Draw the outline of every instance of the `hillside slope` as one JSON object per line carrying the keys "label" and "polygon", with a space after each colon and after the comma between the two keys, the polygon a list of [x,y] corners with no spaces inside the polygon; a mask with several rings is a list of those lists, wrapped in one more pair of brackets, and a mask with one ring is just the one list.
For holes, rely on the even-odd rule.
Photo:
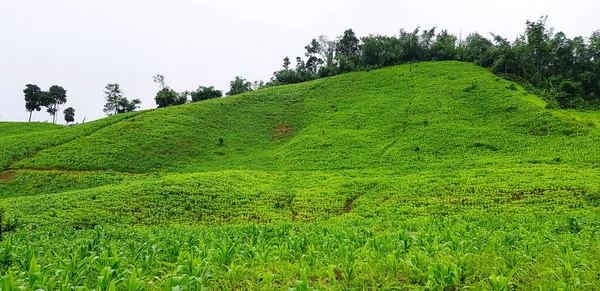
{"label": "hillside slope", "polygon": [[[515,193],[546,193],[544,203],[554,203],[564,189],[577,189],[587,194],[582,199],[598,196],[598,185],[580,177],[598,175],[598,127],[594,121],[598,114],[547,110],[538,98],[474,65],[455,61],[394,67],[375,71],[349,74],[302,84],[266,89],[241,95],[163,109],[116,116],[86,124],[54,130],[4,136],[0,151],[10,170],[1,174],[0,203],[29,222],[49,222],[89,225],[123,222],[150,225],[176,221],[188,223],[295,221],[322,220],[349,212],[362,215],[398,210],[403,202],[414,200],[405,211],[411,215],[452,212],[450,200],[465,201],[471,199],[474,205],[485,206],[499,199],[511,199]],[[421,212],[414,204],[424,196],[433,198]]]}
{"label": "hillside slope", "polygon": [[102,128],[139,114],[139,112],[114,116],[80,125],[68,127],[53,124],[37,123],[0,123],[0,130],[3,130],[0,134],[0,169],[5,169],[14,163],[26,157],[34,155],[42,150],[51,148],[88,135]]}
{"label": "hillside slope", "polygon": [[113,284],[116,290],[305,290],[456,290],[470,288],[477,290],[593,290],[600,282],[600,246],[596,243],[600,232],[600,128],[600,113],[546,109],[543,100],[475,65],[457,62],[434,62],[342,75],[301,84],[264,89],[235,96],[117,116],[70,127],[41,126],[37,132],[21,124],[0,124],[0,195],[0,207],[4,212],[8,240],[0,243],[0,288],[23,285],[26,290],[105,286]]}
{"label": "hillside slope", "polygon": [[[129,172],[192,172],[230,169],[283,170],[328,170],[381,168],[398,170],[435,169],[442,167],[452,169],[485,165],[504,165],[525,164],[533,161],[545,163],[557,159],[567,163],[590,164],[599,159],[599,153],[593,145],[598,140],[596,123],[558,117],[531,99],[537,99],[476,65],[454,62],[420,64],[411,70],[409,66],[401,66],[374,71],[349,74],[302,84],[261,90],[247,94],[148,112],[101,129],[88,136],[41,151],[34,156],[15,163],[12,168],[45,169],[111,170]],[[219,138],[223,138],[224,144],[220,145]]]}

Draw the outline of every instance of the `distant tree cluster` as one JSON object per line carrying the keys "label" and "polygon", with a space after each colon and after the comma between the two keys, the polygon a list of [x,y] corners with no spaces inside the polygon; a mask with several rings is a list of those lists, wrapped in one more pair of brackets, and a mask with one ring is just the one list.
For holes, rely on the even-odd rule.
{"label": "distant tree cluster", "polygon": [[[29,118],[30,123],[33,111],[41,111],[42,107],[46,107],[48,112],[52,117],[53,123],[56,123],[57,115],[60,105],[67,103],[67,91],[63,87],[56,85],[51,86],[48,91],[43,91],[39,86],[32,84],[27,84],[25,89],[23,90],[26,110],[30,113]],[[73,113],[68,116],[74,118],[74,109],[70,108]],[[66,120],[67,124],[70,121]]]}
{"label": "distant tree cluster", "polygon": [[[372,35],[358,38],[352,29],[345,30],[343,35],[333,40],[320,36],[311,40],[305,47],[304,57],[296,56],[294,68],[289,57],[283,58],[283,69],[274,72],[270,81],[266,83],[261,81],[251,82],[240,76],[231,81],[229,91],[224,95],[231,96],[267,87],[298,83],[355,71],[367,70],[407,63],[426,61],[457,60],[471,62],[490,69],[494,73],[521,83],[529,90],[545,98],[550,106],[565,108],[600,108],[600,30],[593,32],[590,37],[568,38],[565,34],[546,27],[546,16],[534,22],[527,21],[525,32],[512,41],[492,33],[489,39],[477,33],[471,33],[464,39],[435,27],[428,30],[416,29],[412,31],[401,30],[396,36]],[[154,99],[159,108],[223,97],[223,92],[211,86],[200,86],[194,91],[177,92],[167,85],[163,75],[158,74],[152,78],[160,87]],[[44,106],[55,122],[59,106],[67,102],[66,89],[56,85],[50,87],[48,91],[42,91],[37,85],[27,84],[24,93],[30,122],[33,111],[40,111]],[[140,99],[127,100],[117,83],[106,85],[104,112],[110,115],[136,111],[140,106]],[[69,107],[63,112],[67,124],[74,121],[75,108]]]}
{"label": "distant tree cluster", "polygon": [[105,93],[105,103],[103,111],[108,115],[114,115],[122,113],[132,112],[139,108],[139,104],[141,104],[141,99],[134,99],[130,101],[125,97],[123,92],[122,92],[118,83],[109,83],[105,88],[104,95]]}
{"label": "distant tree cluster", "polygon": [[159,90],[156,95],[155,101],[159,109],[160,108],[171,106],[185,104],[189,102],[196,102],[214,98],[222,97],[222,91],[216,89],[212,86],[200,86],[194,91],[189,91],[177,92],[169,87],[166,83],[163,75],[158,74],[153,77],[154,82],[159,85]]}
{"label": "distant tree cluster", "polygon": [[222,91],[214,89],[213,85],[208,87],[200,86],[196,91],[190,92],[190,94],[192,102],[196,102],[205,100],[209,99],[218,98],[222,97]]}
{"label": "distant tree cluster", "polygon": [[295,68],[291,68],[291,61],[287,56],[283,61],[283,69],[275,72],[271,79],[264,87],[298,83],[349,72],[377,68],[418,61],[455,60],[472,62],[489,69],[495,73],[520,82],[547,99],[550,103],[563,108],[574,108],[600,105],[600,31],[596,31],[588,38],[581,37],[567,38],[565,34],[546,27],[546,17],[534,22],[527,21],[525,32],[513,42],[493,33],[491,40],[477,33],[472,33],[463,40],[445,30],[438,31],[435,27],[428,30],[416,29],[410,32],[402,29],[397,36],[370,35],[359,39],[352,29],[346,30],[343,35],[332,41],[323,36],[313,39],[305,48],[305,59],[297,56]]}

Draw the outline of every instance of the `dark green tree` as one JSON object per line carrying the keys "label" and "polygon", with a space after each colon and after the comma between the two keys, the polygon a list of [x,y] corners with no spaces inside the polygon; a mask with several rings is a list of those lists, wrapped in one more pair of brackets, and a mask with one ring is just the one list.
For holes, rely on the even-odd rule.
{"label": "dark green tree", "polygon": [[125,97],[123,92],[122,92],[118,83],[108,84],[105,88],[105,100],[106,100],[103,111],[108,115],[118,114],[123,113],[132,112],[139,108],[139,104],[141,104],[141,100],[137,99],[134,99],[130,101]]}
{"label": "dark green tree", "polygon": [[188,96],[189,92],[186,91],[181,93],[178,93],[172,89],[166,84],[165,79],[163,75],[158,74],[153,77],[154,82],[158,84],[160,88],[155,97],[155,101],[158,106],[158,108],[162,108],[173,105],[179,105],[184,104],[188,102]]}
{"label": "dark green tree", "polygon": [[75,113],[75,109],[72,107],[68,107],[63,111],[65,122],[66,120],[67,126],[70,122],[74,122]]}
{"label": "dark green tree", "polygon": [[154,98],[156,103],[158,106],[158,108],[163,108],[172,105],[176,105],[181,104],[181,99],[178,93],[170,88],[167,87],[157,92],[156,97]]}
{"label": "dark green tree", "polygon": [[400,30],[400,33],[397,38],[401,53],[400,62],[410,62],[424,60],[426,53],[420,43],[419,33],[420,29],[416,28],[413,32],[408,32],[403,29]]}
{"label": "dark green tree", "polygon": [[67,98],[66,91],[62,86],[54,85],[49,88],[49,90],[43,94],[43,106],[47,107],[47,111],[53,118],[53,123],[56,123],[56,114],[59,110],[59,106],[67,102]]}
{"label": "dark green tree", "polygon": [[432,45],[435,41],[434,39],[436,35],[435,33],[437,28],[435,27],[434,27],[429,30],[423,30],[419,38],[420,53],[419,60],[423,60],[423,61],[432,59],[431,50]]}
{"label": "dark green tree", "polygon": [[251,85],[252,87],[252,83],[247,81],[247,80],[239,76],[236,76],[234,80],[230,82],[230,89],[231,90],[226,93],[227,96],[231,96],[243,93],[252,90]]}
{"label": "dark green tree", "polygon": [[44,94],[40,88],[36,85],[31,84],[27,84],[25,89],[23,90],[25,97],[26,106],[26,110],[30,113],[29,118],[30,123],[33,111],[40,111],[43,104],[43,96]]}
{"label": "dark green tree", "polygon": [[289,57],[286,56],[284,59],[283,68],[286,70],[288,70],[291,63]]}
{"label": "dark green tree", "polygon": [[491,53],[494,55],[494,62],[491,68],[493,72],[497,74],[506,75],[510,74],[517,75],[521,72],[519,63],[519,59],[517,53],[508,40],[498,35],[493,35],[496,44]]}
{"label": "dark green tree", "polygon": [[360,40],[356,36],[352,28],[345,31],[343,36],[339,38],[336,48],[336,58],[340,72],[349,72],[357,70],[360,66]]}
{"label": "dark green tree", "polygon": [[191,93],[192,92],[186,91],[181,92],[177,93],[177,99],[174,105],[180,105],[185,104],[189,102],[189,97]]}
{"label": "dark green tree", "polygon": [[130,101],[125,97],[123,97],[118,103],[117,114],[130,112],[134,112],[136,110],[140,108],[140,104],[142,103],[140,99],[134,99]]}
{"label": "dark green tree", "polygon": [[525,48],[523,58],[521,62],[524,69],[525,76],[536,86],[540,86],[543,78],[549,77],[548,67],[550,63],[551,49],[549,41],[552,36],[552,32],[546,29],[545,25],[546,21],[546,17],[544,17],[535,22],[526,21],[527,26],[524,37],[525,38],[524,47]]}
{"label": "dark green tree", "polygon": [[192,102],[196,102],[209,99],[218,98],[222,97],[223,96],[222,91],[214,89],[213,85],[208,87],[201,86],[196,90],[191,92],[190,94]]}
{"label": "dark green tree", "polygon": [[338,54],[349,56],[354,55],[358,55],[360,51],[359,45],[360,41],[356,36],[352,29],[347,29],[349,30],[344,31],[344,35],[338,41],[336,50]]}
{"label": "dark green tree", "polygon": [[316,74],[321,65],[324,63],[324,60],[320,57],[322,53],[323,47],[322,49],[321,44],[317,39],[313,39],[305,48],[306,51],[305,56],[308,58],[306,64],[306,69],[310,74]]}
{"label": "dark green tree", "polygon": [[452,60],[456,58],[457,53],[456,44],[457,38],[453,35],[448,33],[447,30],[442,30],[436,37],[435,42],[431,46],[431,53],[433,60]]}
{"label": "dark green tree", "polygon": [[[287,56],[284,60],[283,67],[285,69],[274,72],[271,82],[262,85],[260,84],[254,84],[250,83],[250,89],[254,90],[257,88],[263,88],[261,87],[276,85],[274,86],[300,83],[318,78],[315,72],[316,69],[309,69],[308,67],[300,57],[297,57],[296,62],[296,69],[289,69],[290,63],[289,59]],[[239,82],[237,85],[240,86]]]}
{"label": "dark green tree", "polygon": [[477,33],[471,33],[466,39],[460,46],[459,55],[460,53],[459,59],[470,62],[473,62],[479,65],[486,67],[492,67],[494,60],[491,51],[493,44],[490,40]]}
{"label": "dark green tree", "polygon": [[390,37],[377,35],[376,37],[372,35],[362,38],[361,52],[363,53],[361,55],[363,64],[370,68],[374,68],[394,65],[400,63],[402,55],[402,49],[398,40],[396,37]]}
{"label": "dark green tree", "polygon": [[118,114],[119,104],[124,97],[122,92],[118,83],[109,83],[105,88],[104,95],[105,93],[105,102],[103,111],[108,115]]}

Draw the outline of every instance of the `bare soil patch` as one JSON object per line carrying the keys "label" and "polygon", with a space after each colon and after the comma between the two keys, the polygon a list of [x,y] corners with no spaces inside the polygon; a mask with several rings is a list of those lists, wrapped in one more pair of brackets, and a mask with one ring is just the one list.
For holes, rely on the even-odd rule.
{"label": "bare soil patch", "polygon": [[285,123],[280,125],[276,128],[273,136],[274,138],[278,138],[283,135],[286,134],[291,133],[293,130],[292,126],[289,124]]}

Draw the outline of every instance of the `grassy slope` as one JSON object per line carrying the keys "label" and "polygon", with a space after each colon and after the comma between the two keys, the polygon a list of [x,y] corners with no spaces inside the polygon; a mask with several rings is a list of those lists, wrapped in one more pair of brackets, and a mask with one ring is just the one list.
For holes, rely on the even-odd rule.
{"label": "grassy slope", "polygon": [[[41,128],[46,127],[39,124],[32,126],[17,125],[16,128],[6,131],[12,133],[7,135],[0,135],[0,169],[6,169],[14,162],[36,153],[41,150],[57,146],[79,138],[82,138],[100,129],[111,125],[136,115],[140,113],[130,113],[110,117],[80,125],[68,127],[60,127],[56,129],[48,130],[43,130],[31,132],[31,127],[37,127]],[[9,122],[8,127],[12,127]]]}
{"label": "grassy slope", "polygon": [[[382,168],[403,170],[436,169],[442,167],[453,169],[493,164],[497,166],[550,161],[557,158],[571,164],[590,164],[598,159],[599,152],[592,146],[598,140],[596,123],[583,121],[585,114],[575,119],[558,117],[538,104],[529,101],[522,90],[507,90],[508,83],[473,65],[449,62],[421,64],[411,73],[406,65],[371,72],[357,73],[319,80],[310,83],[263,90],[253,93],[146,113],[96,132],[90,136],[42,151],[34,157],[17,162],[13,167],[132,171],[137,172],[159,171],[190,172],[232,169],[283,170],[325,170]],[[277,127],[288,124],[293,132],[274,137]],[[224,137],[225,147],[219,147],[218,137]],[[422,148],[422,155],[415,154],[414,147]],[[464,92],[472,84],[476,84],[475,90]]]}
{"label": "grassy slope", "polygon": [[[330,238],[322,237],[323,230],[341,224],[334,232],[339,245],[348,243],[342,236],[349,235],[368,241],[361,233],[374,231],[383,248],[394,249],[397,242],[388,238],[415,232],[442,231],[437,235],[415,237],[415,242],[437,248],[435,252],[422,245],[413,255],[426,254],[421,273],[411,269],[414,262],[401,266],[405,278],[399,280],[388,272],[381,259],[360,257],[361,264],[383,269],[361,271],[382,277],[342,280],[366,289],[368,281],[386,287],[411,286],[416,289],[430,283],[428,267],[445,262],[458,264],[453,243],[457,235],[468,241],[460,253],[475,253],[468,279],[459,285],[486,287],[492,271],[507,275],[513,270],[494,258],[531,248],[524,244],[512,247],[501,243],[540,240],[540,260],[520,267],[515,278],[523,289],[554,287],[554,277],[539,274],[556,267],[555,240],[569,239],[572,248],[590,247],[578,258],[590,265],[574,273],[585,282],[593,282],[599,248],[590,246],[595,237],[600,193],[598,158],[600,113],[546,110],[542,101],[475,65],[453,62],[440,62],[388,68],[370,72],[353,73],[302,84],[266,89],[231,97],[110,118],[83,125],[35,133],[0,136],[0,162],[11,169],[0,173],[0,207],[5,208],[8,218],[18,217],[31,226],[56,225],[64,232],[64,226],[87,228],[97,225],[203,225],[208,228],[193,231],[218,233],[211,243],[220,245],[231,233],[253,231],[252,226],[234,228],[213,226],[251,222],[270,223],[263,231],[284,233],[293,240],[298,227],[320,254],[322,262],[312,267],[297,258],[307,254],[289,245],[283,246],[273,237],[262,246],[292,253],[260,264],[240,255],[238,263],[248,262],[248,280],[237,282],[221,269],[212,271],[227,279],[212,281],[210,287],[222,289],[221,283],[232,284],[233,288],[259,289],[266,268],[281,276],[274,290],[293,286],[301,266],[318,278],[332,265],[340,266],[347,257],[321,257],[333,251],[323,247]],[[134,231],[135,235],[169,237],[173,233],[163,228]],[[54,248],[43,243],[45,229],[32,234],[40,251]],[[157,266],[144,266],[144,278],[154,278]],[[159,277],[165,279],[173,270],[166,266]],[[483,237],[498,241],[501,245],[485,244]],[[294,222],[323,222],[316,224],[289,226]],[[363,256],[378,247],[366,244]],[[164,261],[174,263],[182,258],[165,256]],[[125,235],[109,228],[108,237]],[[19,233],[14,240],[27,240],[29,236]],[[58,237],[71,242],[69,232]],[[257,246],[238,247],[242,253]],[[139,266],[145,263],[131,259],[130,264]],[[213,253],[210,263],[220,264]],[[224,137],[224,146],[219,146],[219,137]],[[176,239],[185,239],[185,234],[178,233]],[[521,236],[510,240],[511,232]],[[44,263],[53,264],[50,256]]]}
{"label": "grassy slope", "polygon": [[[598,175],[596,164],[600,154],[595,145],[600,139],[593,112],[551,111],[544,109],[544,103],[520,89],[510,89],[509,83],[470,63],[421,63],[410,71],[408,66],[345,75],[309,83],[262,90],[242,95],[147,112],[122,120],[98,120],[93,132],[74,128],[79,136],[11,164],[12,171],[3,173],[7,182],[0,184],[0,194],[8,208],[24,215],[37,208],[37,214],[27,220],[90,225],[108,222],[155,224],[170,221],[197,223],[256,221],[316,221],[343,214],[351,204],[355,212],[364,215],[398,209],[402,201],[419,200],[423,196],[442,196],[421,212],[408,208],[407,213],[427,213],[428,209],[440,209],[448,199],[464,200],[475,191],[477,204],[484,204],[495,199],[510,199],[514,193],[554,192],[577,187],[587,197],[597,197],[598,186],[583,177]],[[240,197],[253,197],[252,203],[235,206]],[[215,203],[205,197],[228,196]],[[52,169],[56,171],[40,174],[34,169]],[[62,206],[58,215],[50,201]],[[91,216],[90,208],[105,214]],[[160,210],[170,204],[174,210],[167,212]],[[225,145],[219,146],[218,137],[224,137]],[[80,170],[66,174],[59,169]],[[225,183],[230,175],[238,177],[229,183]],[[170,186],[169,195],[159,195]],[[185,175],[180,172],[201,173]]]}
{"label": "grassy slope", "polygon": [[58,129],[63,126],[50,123],[45,123],[35,122],[31,123],[13,122],[0,122],[0,137],[3,137],[11,135],[29,133],[34,132],[38,132]]}

